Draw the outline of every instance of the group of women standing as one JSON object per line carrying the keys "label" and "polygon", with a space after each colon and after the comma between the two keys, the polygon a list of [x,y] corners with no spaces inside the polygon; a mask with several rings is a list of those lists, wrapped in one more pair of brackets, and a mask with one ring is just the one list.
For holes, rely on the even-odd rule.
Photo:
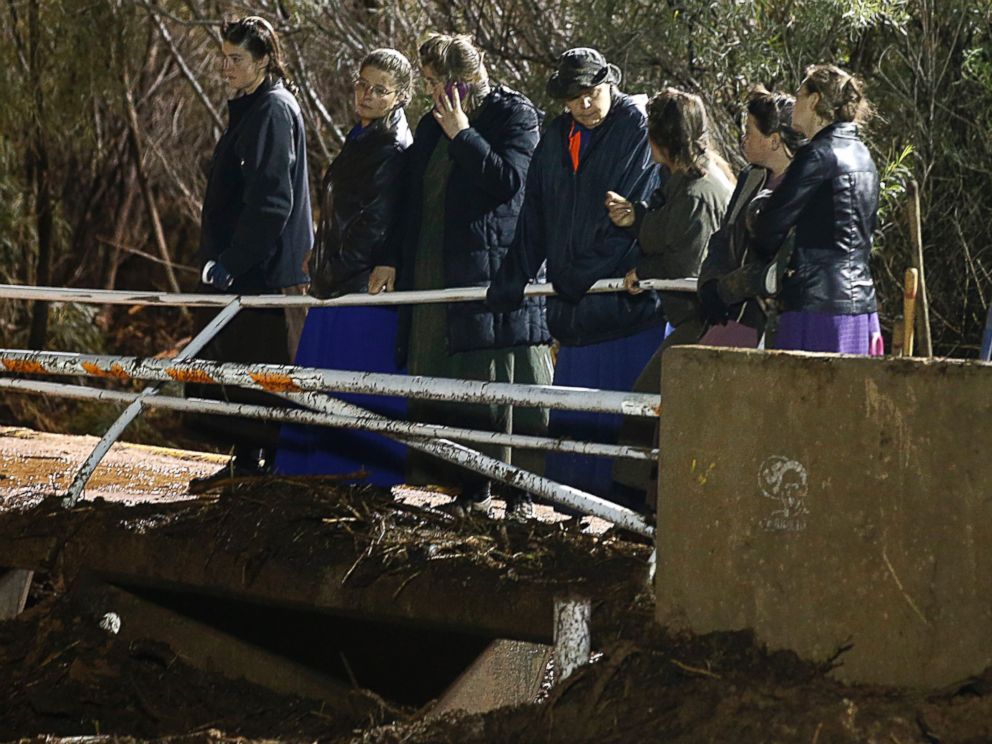
{"label": "group of women standing", "polygon": [[[877,213],[878,175],[857,130],[868,111],[859,80],[830,65],[811,67],[796,97],[757,88],[749,95],[743,150],[751,165],[737,179],[711,144],[706,110],[699,96],[669,87],[648,101],[620,92],[621,72],[593,48],[575,48],[561,55],[546,90],[564,109],[542,128],[542,115],[524,95],[491,81],[481,52],[468,37],[434,34],[419,47],[420,77],[433,105],[411,134],[402,110],[414,94],[412,65],[397,50],[376,49],[361,62],[354,84],[355,125],[321,183],[319,228],[309,263],[310,291],[318,297],[364,292],[488,285],[487,302],[389,308],[320,308],[309,312],[294,361],[305,366],[474,379],[658,392],[662,351],[676,343],[756,346],[763,335],[768,347],[877,354],[880,337],[868,256]],[[295,101],[251,131],[235,116],[239,107],[258,119],[257,90],[282,89],[270,44],[261,55],[225,32],[225,59],[238,50],[257,75],[232,98],[230,126],[216,149],[211,185],[224,165],[224,148],[259,153],[255,160],[240,159],[240,173],[227,222],[218,223],[210,189],[204,204],[204,234],[221,233],[226,244],[204,239],[204,282],[219,290],[268,291],[281,288],[268,268],[301,260],[301,235],[264,236],[265,250],[248,251],[264,237],[247,231],[258,218],[250,198],[255,181],[290,183],[305,157]],[[274,465],[282,473],[349,473],[360,470],[375,484],[429,483],[453,486],[460,494],[452,508],[466,512],[488,508],[490,482],[367,433],[284,426]],[[478,429],[526,433],[651,445],[654,426],[637,419],[544,410],[351,396],[351,401],[382,415]],[[513,452],[514,462],[561,482],[637,507],[643,506],[652,471],[643,464],[558,454],[544,458]],[[272,437],[236,449],[230,470],[262,472],[272,465]],[[698,295],[641,290],[640,279],[700,277]],[[305,185],[277,198],[284,231],[294,229],[288,214],[310,207]],[[596,280],[623,277],[627,293],[588,293]],[[547,300],[523,296],[527,283],[549,280],[557,294]],[[277,361],[260,344],[247,343],[257,358],[238,361]],[[507,503],[525,513],[528,499],[510,490]],[[239,22],[274,38],[271,27],[244,19]],[[267,279],[256,286],[243,283],[252,270]],[[282,143],[293,145],[290,156],[274,152]],[[509,452],[497,448],[487,453],[508,460]],[[560,347],[552,365],[551,339]]]}

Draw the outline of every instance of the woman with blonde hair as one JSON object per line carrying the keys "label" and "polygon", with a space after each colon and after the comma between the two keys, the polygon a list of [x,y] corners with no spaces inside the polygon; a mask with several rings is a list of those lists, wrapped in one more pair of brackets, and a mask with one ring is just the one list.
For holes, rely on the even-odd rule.
{"label": "woman with blonde hair", "polygon": [[[539,137],[539,112],[524,95],[491,81],[481,52],[467,35],[432,34],[419,48],[421,74],[433,106],[419,122],[410,154],[402,248],[398,269],[398,286],[406,290],[488,285],[502,263],[514,237],[530,161]],[[551,380],[549,339],[541,300],[532,299],[510,312],[494,312],[482,302],[422,305],[410,309],[398,346],[410,374],[489,381],[549,384]],[[460,404],[411,400],[410,417],[418,421],[500,431],[511,422],[518,433],[545,434],[548,410]],[[450,508],[457,514],[486,513],[490,504],[490,483],[484,477],[411,452],[409,473],[413,482],[451,486],[460,492]],[[508,495],[516,517],[529,514],[529,499],[517,491]],[[513,461],[539,471],[544,461],[523,451]],[[488,448],[487,453],[508,460],[506,448]]]}

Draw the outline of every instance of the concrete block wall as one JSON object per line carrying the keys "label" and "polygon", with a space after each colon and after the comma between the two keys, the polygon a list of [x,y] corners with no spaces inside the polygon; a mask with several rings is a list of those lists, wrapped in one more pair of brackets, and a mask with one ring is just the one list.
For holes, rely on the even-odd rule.
{"label": "concrete block wall", "polygon": [[789,648],[810,659],[826,659],[845,643],[854,643],[833,674],[846,681],[929,687],[952,683],[987,668],[992,657],[992,364],[682,347],[672,347],[663,359],[658,526],[657,617],[661,623],[698,632],[751,628],[771,648]]}

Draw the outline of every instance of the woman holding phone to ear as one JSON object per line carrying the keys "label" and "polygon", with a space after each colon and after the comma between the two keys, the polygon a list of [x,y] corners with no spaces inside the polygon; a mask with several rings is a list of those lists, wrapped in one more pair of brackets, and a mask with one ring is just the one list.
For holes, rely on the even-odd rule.
{"label": "woman holding phone to ear", "polygon": [[[514,236],[530,161],[539,138],[539,113],[527,97],[490,81],[481,54],[468,36],[433,34],[418,48],[422,77],[434,106],[419,122],[409,154],[408,187],[397,286],[403,289],[437,289],[447,287],[488,286],[506,254]],[[534,299],[511,313],[494,313],[483,303],[421,304],[408,309],[397,346],[410,374],[478,380],[550,384],[552,372],[542,301]],[[511,419],[517,433],[540,434],[547,430],[547,410],[456,404],[410,400],[410,419],[477,429],[504,430]],[[410,481],[454,486],[461,493],[451,509],[461,514],[488,510],[490,483],[480,476],[410,452]],[[523,517],[529,509],[526,498],[513,494],[514,511]],[[540,470],[540,460],[523,462],[532,452],[521,452],[516,462]],[[506,460],[510,454],[502,447],[486,452]]]}

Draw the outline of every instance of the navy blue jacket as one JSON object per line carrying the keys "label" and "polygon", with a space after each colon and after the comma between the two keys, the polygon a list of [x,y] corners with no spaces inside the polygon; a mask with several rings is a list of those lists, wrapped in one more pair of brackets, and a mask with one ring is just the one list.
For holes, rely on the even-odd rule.
{"label": "navy blue jacket", "polygon": [[[539,112],[527,98],[505,87],[496,85],[470,118],[471,127],[459,133],[449,142],[448,153],[452,165],[445,190],[443,256],[445,287],[489,286],[513,241],[531,158],[539,138]],[[495,313],[484,303],[451,303],[447,309],[448,352],[550,343],[542,299],[532,298],[512,312]],[[401,257],[397,280],[399,289],[411,288],[422,217],[423,180],[431,155],[444,133],[430,111],[418,123],[413,145],[408,151],[408,182]],[[402,355],[407,337],[401,328],[399,343]]]}
{"label": "navy blue jacket", "polygon": [[579,346],[631,335],[665,321],[658,293],[649,291],[636,296],[623,293],[586,295],[591,285],[599,279],[621,277],[637,265],[640,255],[637,241],[628,231],[613,225],[605,207],[606,192],[612,190],[635,202],[646,201],[660,184],[658,167],[652,162],[647,136],[645,113],[630,96],[616,93],[604,122],[592,129],[577,172],[573,171],[567,143],[573,120],[567,112],[553,120],[536,150],[528,179],[526,199],[511,258],[505,263],[487,297],[492,307],[502,310],[519,302],[526,283],[537,278],[546,260],[547,277],[559,295],[548,300],[548,324],[552,335],[564,345]]}
{"label": "navy blue jacket", "polygon": [[216,260],[235,278],[230,291],[256,293],[306,283],[307,277],[302,264],[314,241],[308,179],[304,123],[297,101],[281,82],[267,80],[254,93],[228,101],[229,125],[215,148],[202,210],[200,255],[201,261]]}
{"label": "navy blue jacket", "polygon": [[795,227],[795,244],[779,296],[786,311],[809,311],[839,315],[857,315],[876,311],[875,289],[869,266],[869,259],[879,200],[879,175],[868,150],[858,137],[857,125],[850,123],[835,123],[823,129],[798,151],[783,180],[773,193],[755,221],[753,243],[757,252],[766,260],[770,260],[791,229]]}

